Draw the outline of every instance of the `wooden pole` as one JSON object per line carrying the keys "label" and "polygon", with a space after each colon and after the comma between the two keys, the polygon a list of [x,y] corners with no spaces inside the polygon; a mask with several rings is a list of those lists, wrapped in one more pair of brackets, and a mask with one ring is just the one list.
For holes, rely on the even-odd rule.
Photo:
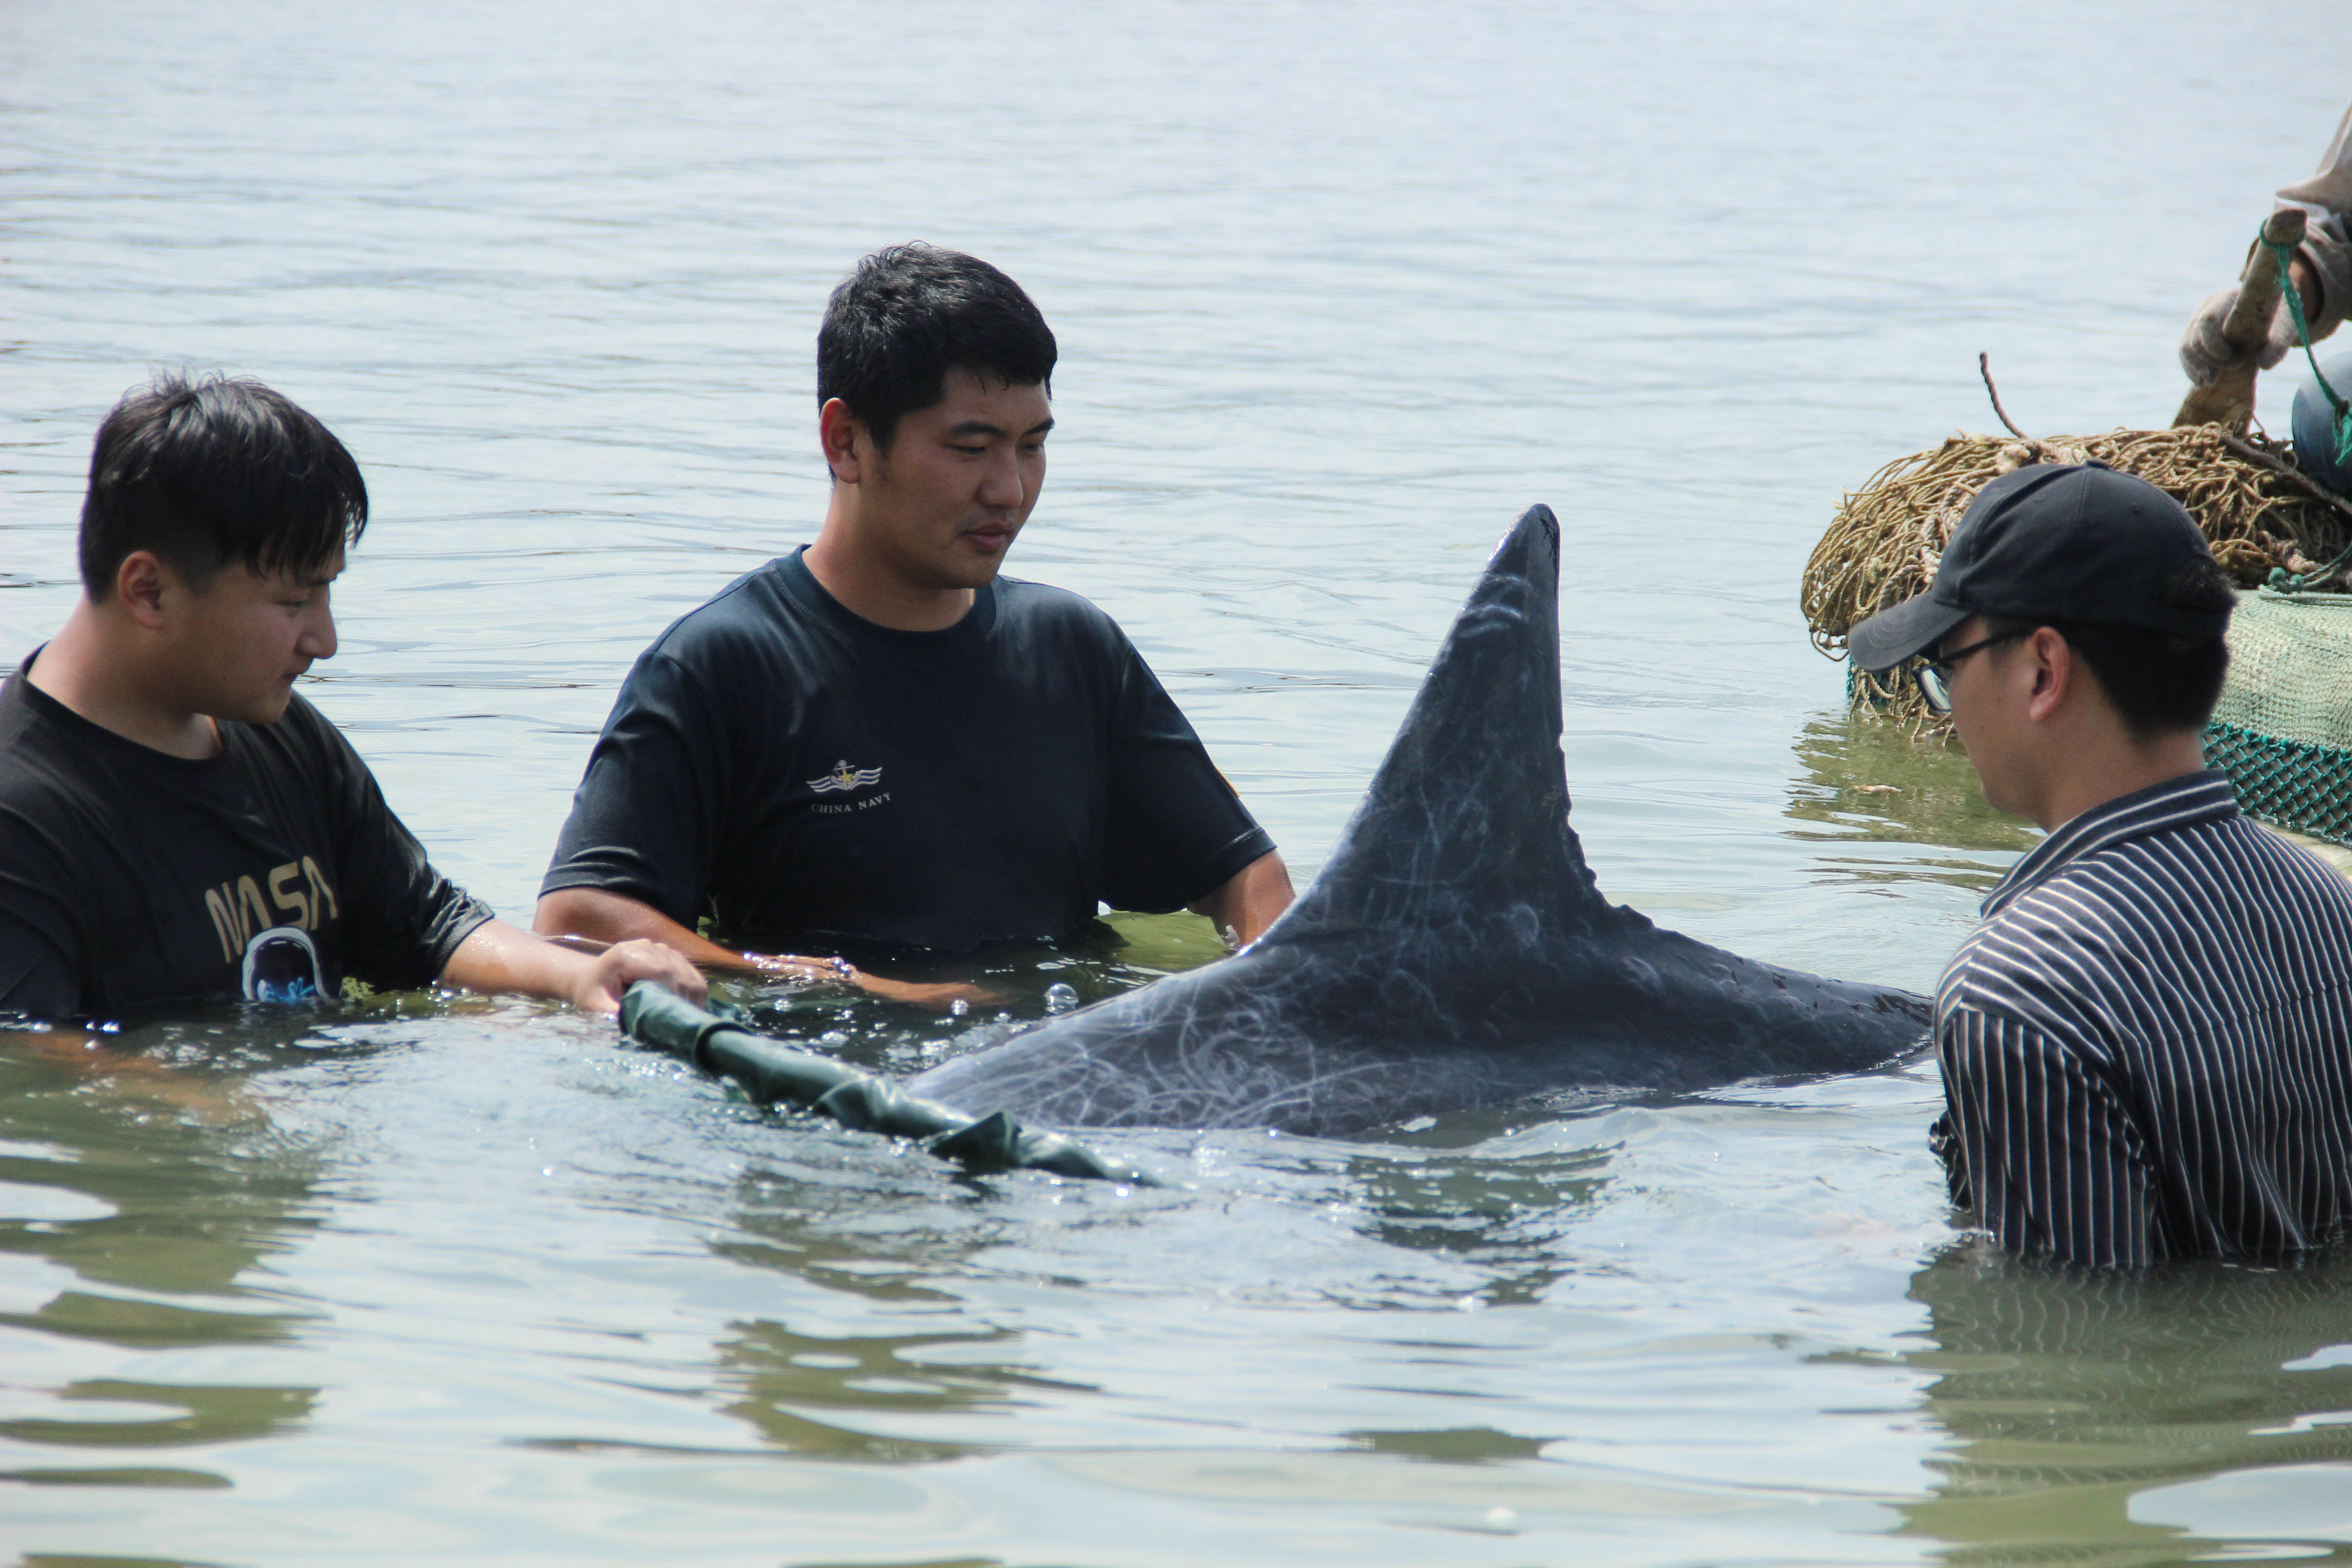
{"label": "wooden pole", "polygon": [[2304,237],[2308,216],[2304,208],[2289,206],[2273,211],[2260,231],[2265,243],[2254,246],[2242,275],[2238,297],[2221,326],[2222,335],[2236,354],[2210,384],[2192,388],[2184,399],[2173,423],[2176,427],[2206,424],[2221,425],[2231,435],[2244,435],[2252,414],[2259,347],[2267,336],[2281,298],[2279,271],[2270,245],[2298,246]]}

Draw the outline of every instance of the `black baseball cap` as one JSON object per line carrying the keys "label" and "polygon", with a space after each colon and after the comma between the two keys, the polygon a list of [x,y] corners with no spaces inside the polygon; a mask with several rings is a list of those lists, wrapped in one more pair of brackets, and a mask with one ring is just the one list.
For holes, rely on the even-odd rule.
{"label": "black baseball cap", "polygon": [[1847,634],[1852,661],[1864,670],[1882,671],[1926,651],[1972,614],[2032,623],[2133,627],[2186,637],[2220,636],[2230,622],[2230,600],[2212,587],[2220,578],[2205,537],[2179,501],[2144,479],[2091,462],[2079,465],[2033,465],[1997,478],[1978,493],[1952,534],[1930,590],[1859,622]]}

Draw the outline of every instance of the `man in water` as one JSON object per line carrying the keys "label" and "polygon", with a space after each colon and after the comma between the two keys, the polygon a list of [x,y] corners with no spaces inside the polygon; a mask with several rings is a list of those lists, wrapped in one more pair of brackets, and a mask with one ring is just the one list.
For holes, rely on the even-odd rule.
{"label": "man in water", "polygon": [[866,257],[831,298],[818,341],[818,432],[834,486],[816,542],[751,573],[663,632],[632,668],[593,752],[542,887],[536,928],[608,941],[652,937],[706,966],[843,976],[887,991],[837,958],[845,949],[968,952],[992,942],[1067,939],[1092,924],[1099,904],[1158,912],[1190,905],[1238,942],[1252,942],[1292,897],[1281,859],[1118,626],[1076,595],[998,574],[1043,486],[1055,342],[1034,302],[1001,270],[957,252],[908,244]]}
{"label": "man in water", "polygon": [[2231,595],[2199,530],[2177,502],[2145,481],[2094,465],[2028,467],[1987,485],[1955,531],[1930,591],[1854,626],[1848,640],[1856,665],[1877,671],[1925,654],[1916,677],[1930,707],[1948,712],[1990,805],[2035,821],[2050,835],[1992,889],[1980,925],[1948,964],[1937,997],[1936,1035],[1948,1106],[1932,1139],[1947,1163],[1954,1199],[2008,1249],[2089,1265],[2136,1266],[2182,1257],[2269,1258],[2334,1241],[2352,1220],[2352,885],[2319,860],[2242,816],[2226,776],[2204,769],[2200,739],[2226,673]]}
{"label": "man in water", "polygon": [[348,450],[315,417],[257,382],[166,377],[120,402],[98,431],[79,539],[84,595],[62,628],[0,688],[0,1016],[101,1020],[223,1001],[297,1002],[337,995],[346,976],[394,990],[433,984],[537,995],[610,1013],[631,981],[648,977],[698,997],[704,988],[690,965],[656,943],[625,943],[592,958],[507,925],[434,870],[346,740],[292,688],[299,675],[337,650],[329,590],[367,521],[364,483]]}
{"label": "man in water", "polygon": [[[2290,262],[2290,279],[2297,289],[2313,340],[2324,339],[2336,331],[2352,307],[2352,108],[2348,110],[2314,176],[2277,192],[2280,204],[2304,206],[2310,219],[2305,237]],[[2179,354],[2185,373],[2198,385],[2208,385],[2238,357],[2222,334],[2222,326],[2238,295],[2234,286],[2208,297],[2193,316],[2181,341]],[[2282,298],[2263,342],[2252,351],[2261,369],[2276,367],[2299,343],[2289,305]]]}

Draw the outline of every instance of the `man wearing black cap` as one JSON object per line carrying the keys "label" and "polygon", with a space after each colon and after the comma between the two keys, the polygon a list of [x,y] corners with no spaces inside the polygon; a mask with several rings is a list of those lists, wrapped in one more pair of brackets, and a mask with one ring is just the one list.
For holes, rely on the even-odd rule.
{"label": "man wearing black cap", "polygon": [[1848,641],[1857,666],[1881,671],[1913,658],[1922,696],[1951,717],[1990,805],[2036,821],[2050,836],[1996,887],[1937,990],[1936,1035],[1948,1108],[1930,1138],[1947,1163],[1954,1200],[2009,1249],[2095,1266],[2136,1266],[2179,1257],[2263,1258],[2326,1245],[2352,1225],[2352,886],[2318,860],[2242,816],[2225,776],[2204,769],[2200,738],[2225,676],[2231,593],[2199,530],[2177,502],[2145,481],[2089,464],[2029,467],[1988,484],[1954,533],[1931,590],[1853,626]]}

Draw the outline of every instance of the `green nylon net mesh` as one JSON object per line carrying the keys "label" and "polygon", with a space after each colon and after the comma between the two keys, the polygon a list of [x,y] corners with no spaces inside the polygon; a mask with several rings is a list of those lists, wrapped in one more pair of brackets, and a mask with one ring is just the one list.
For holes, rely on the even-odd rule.
{"label": "green nylon net mesh", "polygon": [[2230,775],[2244,810],[2267,821],[2342,844],[2352,844],[2352,595],[2262,592],[2240,595],[2228,637],[2232,654],[2229,677],[2204,741],[2208,763]]}

